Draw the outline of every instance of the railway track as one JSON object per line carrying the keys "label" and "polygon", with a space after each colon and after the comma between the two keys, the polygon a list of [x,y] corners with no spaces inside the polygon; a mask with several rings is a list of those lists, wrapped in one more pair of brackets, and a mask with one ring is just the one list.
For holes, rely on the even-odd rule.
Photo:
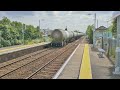
{"label": "railway track", "polygon": [[24,55],[26,56],[19,57],[13,60],[8,61],[1,64],[0,65],[0,69],[1,69],[10,65],[20,62],[32,57],[33,56],[37,55],[46,51],[50,49],[44,49],[30,54]]}
{"label": "railway track", "polygon": [[54,74],[58,71],[61,66],[67,58],[77,45],[76,43],[74,47],[72,47],[72,46],[67,49],[63,51],[58,55],[53,58],[48,62],[33,73],[26,78],[27,79],[51,79]]}
{"label": "railway track", "polygon": [[28,56],[24,58],[11,63],[3,66],[1,67],[0,68],[0,78],[1,78],[19,69],[34,62],[38,60],[43,57],[44,57],[52,52],[53,52],[54,49],[47,49],[42,51],[41,51],[38,53],[36,53],[30,56]]}
{"label": "railway track", "polygon": [[[4,65],[1,67],[0,68],[0,78],[3,79],[23,79],[40,78],[51,78],[52,75],[55,74],[55,73],[60,67],[64,62],[65,58],[67,58],[74,49],[76,46],[78,42],[74,42],[74,43],[69,44],[66,46],[62,48],[47,49],[42,51],[40,51],[31,55],[27,56],[26,57],[19,60],[15,62],[10,63],[6,65]],[[38,72],[40,76],[41,74],[41,76],[38,77]],[[48,76],[49,75],[51,76]]]}

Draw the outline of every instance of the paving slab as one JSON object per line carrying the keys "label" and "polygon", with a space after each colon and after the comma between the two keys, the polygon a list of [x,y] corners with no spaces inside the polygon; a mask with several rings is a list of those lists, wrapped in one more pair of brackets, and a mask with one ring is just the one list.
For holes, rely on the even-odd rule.
{"label": "paving slab", "polygon": [[79,77],[79,72],[82,59],[83,52],[84,46],[84,44],[80,44],[80,45],[76,51],[73,55],[70,60],[65,67],[61,73],[58,77],[57,79],[78,79]]}
{"label": "paving slab", "polygon": [[115,75],[113,74],[114,70],[114,66],[115,66],[104,54],[102,59],[101,57],[100,59],[99,54],[99,52],[98,51],[93,49],[92,45],[90,45],[90,57],[91,63],[92,75],[93,79],[120,79],[120,75]]}

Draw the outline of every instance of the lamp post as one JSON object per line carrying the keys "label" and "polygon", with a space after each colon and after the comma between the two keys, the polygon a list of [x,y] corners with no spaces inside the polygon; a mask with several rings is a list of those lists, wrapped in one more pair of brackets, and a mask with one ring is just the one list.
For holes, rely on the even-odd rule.
{"label": "lamp post", "polygon": [[[26,27],[26,25],[24,24],[22,24],[22,28],[23,38],[23,46],[24,44],[24,34]],[[24,25],[25,25],[25,26],[24,27]]]}
{"label": "lamp post", "polygon": [[2,42],[1,37],[1,30],[0,33],[0,47],[2,46],[1,42],[2,44],[1,40]]}
{"label": "lamp post", "polygon": [[[42,20],[39,20],[39,31],[41,29],[42,31],[41,25],[41,21],[44,21],[44,19],[40,19]],[[44,42],[45,40],[45,30],[43,30],[44,36]]]}
{"label": "lamp post", "polygon": [[[93,36],[93,49],[95,46],[95,41],[94,32],[96,28],[96,13],[94,13],[94,23]],[[89,13],[88,15],[93,15]]]}
{"label": "lamp post", "polygon": [[[41,26],[41,21],[44,21],[44,19],[40,19],[42,20],[39,20],[39,30],[42,29]],[[44,32],[44,34],[45,34],[45,33]]]}
{"label": "lamp post", "polygon": [[39,32],[40,30],[40,19],[39,21]]}
{"label": "lamp post", "polygon": [[97,20],[97,29],[98,27],[98,18]]}

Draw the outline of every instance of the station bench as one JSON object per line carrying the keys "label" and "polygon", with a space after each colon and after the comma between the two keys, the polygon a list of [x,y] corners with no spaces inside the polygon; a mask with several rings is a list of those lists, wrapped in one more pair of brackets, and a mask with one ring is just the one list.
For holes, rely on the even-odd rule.
{"label": "station bench", "polygon": [[100,48],[98,48],[99,54],[101,58],[103,57],[103,53],[105,53],[105,50]]}

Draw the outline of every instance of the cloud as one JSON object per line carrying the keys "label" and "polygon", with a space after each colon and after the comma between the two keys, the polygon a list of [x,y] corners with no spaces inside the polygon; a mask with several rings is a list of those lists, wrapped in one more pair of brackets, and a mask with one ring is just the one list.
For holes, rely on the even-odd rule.
{"label": "cloud", "polygon": [[73,11],[72,14],[85,14],[92,13],[92,11]]}
{"label": "cloud", "polygon": [[66,15],[71,15],[73,11],[68,11],[68,14]]}
{"label": "cloud", "polygon": [[[7,16],[9,18],[13,21],[18,21],[22,22],[26,24],[30,24],[36,26],[40,25],[39,24],[39,20],[41,20],[41,24],[41,28],[48,28],[53,29],[58,28],[65,29],[66,25],[67,26],[69,30],[80,30],[81,32],[85,32],[87,28],[88,25],[92,25],[94,22],[94,18],[94,13],[97,13],[97,18],[99,21],[99,26],[102,25],[108,26],[107,25],[107,24],[106,20],[110,19],[112,15],[112,12],[114,11],[16,11],[18,12],[14,11],[0,11],[0,19],[3,16]],[[93,14],[93,15],[90,16],[86,14],[91,13]],[[43,18],[44,20],[43,22],[42,20]]]}
{"label": "cloud", "polygon": [[54,15],[52,11],[45,11],[45,13],[49,16],[53,16]]}
{"label": "cloud", "polygon": [[115,11],[96,11],[94,12],[100,15],[109,14],[111,14]]}
{"label": "cloud", "polygon": [[3,16],[7,16],[6,12],[2,11],[0,11],[0,18],[1,20]]}
{"label": "cloud", "polygon": [[59,15],[59,11],[53,11],[53,13],[56,17],[57,16]]}

